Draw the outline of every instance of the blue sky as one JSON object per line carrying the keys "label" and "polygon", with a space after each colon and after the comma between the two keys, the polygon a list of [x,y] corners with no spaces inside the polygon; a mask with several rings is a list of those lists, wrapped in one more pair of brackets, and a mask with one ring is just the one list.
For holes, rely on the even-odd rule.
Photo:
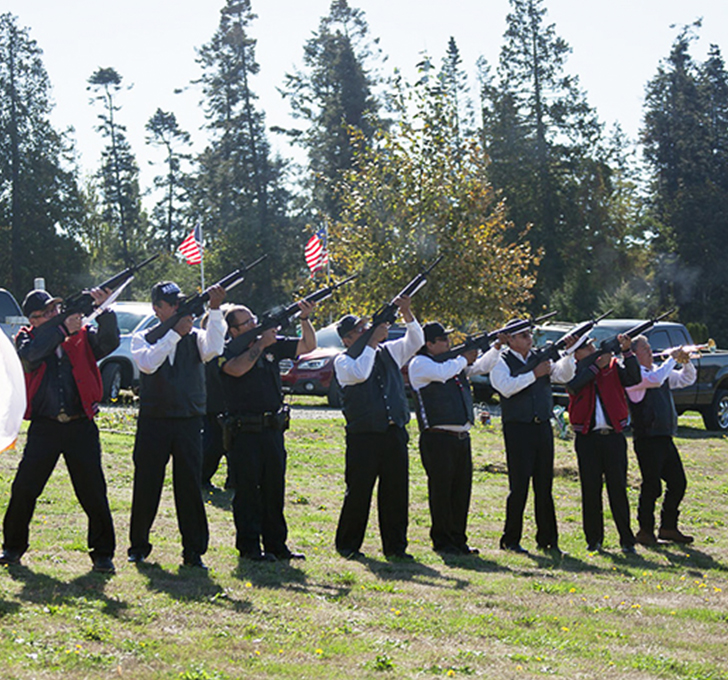
{"label": "blue sky", "polygon": [[[144,124],[158,107],[176,113],[180,126],[192,133],[200,150],[205,138],[198,130],[204,121],[199,105],[200,93],[190,82],[199,76],[194,50],[209,40],[217,27],[222,0],[126,0],[122,3],[105,0],[3,0],[3,11],[13,12],[42,49],[56,104],[52,120],[58,128],[74,127],[81,165],[88,173],[96,170],[103,141],[94,129],[98,111],[90,105],[85,81],[98,66],[114,67],[132,88],[119,95],[120,121],[127,126],[127,133],[142,170],[142,183],[148,185],[153,174],[148,161],[158,159],[158,153],[144,146]],[[573,49],[566,71],[578,76],[590,102],[607,125],[618,121],[631,138],[638,134],[645,83],[655,74],[660,59],[666,57],[679,27],[703,17],[703,27],[693,53],[702,59],[711,43],[717,43],[727,57],[728,2],[724,0],[610,0],[546,0],[547,18]],[[466,69],[474,75],[476,59],[481,55],[496,66],[509,5],[508,0],[452,0],[448,3],[425,0],[350,0],[351,4],[364,10],[373,36],[380,38],[381,51],[389,57],[382,70],[387,74],[396,67],[409,76],[424,50],[439,63],[450,35],[456,38]],[[259,16],[252,28],[262,73],[252,83],[270,125],[289,125],[288,108],[275,88],[282,85],[284,75],[301,63],[302,45],[328,11],[330,0],[253,0],[253,9]],[[275,148],[284,155],[290,155],[283,141],[273,138]]]}

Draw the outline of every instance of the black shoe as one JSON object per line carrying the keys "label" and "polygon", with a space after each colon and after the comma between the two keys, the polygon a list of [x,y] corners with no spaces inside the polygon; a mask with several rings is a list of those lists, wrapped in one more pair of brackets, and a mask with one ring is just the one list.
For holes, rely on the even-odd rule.
{"label": "black shoe", "polygon": [[115,573],[115,567],[112,560],[111,556],[100,556],[93,558],[93,565],[92,570],[93,572],[111,574]]}
{"label": "black shoe", "polygon": [[192,554],[183,558],[183,566],[188,567],[195,568],[203,570],[207,570],[208,568],[204,563],[200,555],[196,554]]}
{"label": "black shoe", "polygon": [[385,555],[385,557],[388,561],[397,562],[409,562],[414,561],[414,556],[404,551]]}
{"label": "black shoe", "polygon": [[271,553],[264,553],[259,552],[255,553],[240,553],[239,559],[244,561],[263,562],[274,562],[278,561],[277,557]]}
{"label": "black shoe", "polygon": [[505,551],[522,554],[528,554],[528,551],[519,544],[506,544],[501,541],[500,549]]}
{"label": "black shoe", "polygon": [[601,552],[602,550],[602,543],[600,542],[594,542],[596,543],[592,543],[588,544],[587,548],[588,552]]}
{"label": "black shoe", "polygon": [[479,549],[470,547],[466,546],[460,550],[463,555],[476,556],[480,554],[480,553]]}
{"label": "black shoe", "polygon": [[637,554],[637,552],[634,544],[622,544],[621,549],[622,553],[629,555],[633,555]]}
{"label": "black shoe", "polygon": [[266,555],[273,555],[276,559],[281,561],[300,560],[302,561],[306,559],[306,556],[302,553],[298,553],[287,550],[286,552],[276,553],[266,553]]}
{"label": "black shoe", "polygon": [[12,550],[3,550],[2,554],[0,554],[0,565],[8,566],[13,565],[20,565],[20,560],[22,553],[18,551]]}
{"label": "black shoe", "polygon": [[338,554],[345,559],[350,560],[356,560],[365,558],[365,554],[358,550],[347,551],[337,550]]}
{"label": "black shoe", "polygon": [[145,562],[146,558],[142,553],[136,552],[128,552],[127,562],[135,564],[141,564]]}
{"label": "black shoe", "polygon": [[545,545],[539,546],[539,550],[553,557],[558,558],[563,557],[564,553],[557,545],[549,544]]}

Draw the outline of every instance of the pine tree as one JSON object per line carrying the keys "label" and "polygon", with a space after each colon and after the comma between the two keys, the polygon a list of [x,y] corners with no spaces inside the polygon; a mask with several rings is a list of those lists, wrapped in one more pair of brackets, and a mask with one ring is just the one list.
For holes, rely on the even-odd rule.
{"label": "pine tree", "polygon": [[82,209],[77,186],[77,171],[72,161],[72,147],[67,139],[51,127],[49,120],[51,105],[49,96],[50,84],[41,57],[42,52],[27,30],[19,27],[15,16],[5,12],[0,18],[0,277],[7,281],[18,295],[30,288],[35,276],[43,275],[53,290],[62,294],[70,292],[77,284],[77,274],[83,269],[84,255],[78,244],[70,235],[81,221]]}
{"label": "pine tree", "polygon": [[279,299],[281,289],[292,276],[297,262],[302,263],[302,247],[292,235],[292,226],[287,214],[289,196],[283,185],[283,162],[272,157],[265,129],[265,114],[256,108],[256,100],[251,81],[260,69],[255,57],[256,40],[250,35],[250,26],[256,17],[248,0],[228,0],[222,10],[219,26],[211,40],[198,50],[198,61],[203,71],[200,80],[204,97],[202,104],[207,118],[206,126],[212,137],[210,144],[199,157],[191,189],[191,210],[203,223],[207,241],[212,247],[207,252],[212,272],[223,274],[239,264],[242,254],[248,259],[267,252],[271,270],[277,273],[275,277],[255,276],[246,285],[246,298],[258,307],[268,306]]}
{"label": "pine tree", "polygon": [[305,130],[289,131],[294,140],[306,150],[313,208],[335,219],[339,215],[340,205],[333,188],[341,172],[351,167],[354,151],[350,137],[351,129],[359,130],[365,139],[371,140],[376,132],[385,126],[379,115],[380,105],[374,94],[378,81],[372,62],[378,54],[375,41],[370,40],[369,29],[362,10],[350,7],[346,0],[332,0],[329,15],[321,19],[319,29],[304,45],[303,70],[287,75],[282,94],[289,99],[294,117],[304,120],[308,125]]}
{"label": "pine tree", "polygon": [[126,267],[133,263],[135,251],[145,250],[145,224],[142,217],[138,178],[139,172],[137,163],[125,133],[126,128],[117,121],[115,117],[120,108],[116,101],[116,95],[122,88],[122,78],[114,68],[99,68],[88,78],[89,90],[95,92],[91,102],[98,101],[102,103],[104,112],[98,115],[101,122],[97,129],[107,140],[107,144],[102,153],[101,167],[98,172],[104,204],[104,219],[116,227],[121,247],[120,258],[112,247],[108,255],[112,262],[120,259]]}
{"label": "pine tree", "polygon": [[148,133],[147,143],[164,148],[166,173],[154,178],[154,187],[164,193],[153,209],[153,217],[163,236],[167,252],[173,252],[176,240],[181,236],[181,224],[179,204],[186,200],[185,178],[182,168],[183,161],[190,160],[190,155],[179,150],[190,143],[190,134],[179,128],[174,112],[165,112],[158,108],[145,126]]}
{"label": "pine tree", "polygon": [[494,83],[481,62],[481,85],[483,120],[483,137],[492,162],[490,173],[493,182],[506,198],[510,217],[520,230],[531,223],[530,242],[543,253],[536,299],[537,305],[550,303],[559,290],[562,312],[577,316],[592,313],[598,290],[606,282],[598,280],[587,267],[594,254],[593,234],[606,235],[609,216],[605,211],[612,190],[611,174],[602,140],[602,127],[579,87],[578,79],[564,73],[569,47],[556,33],[555,25],[546,23],[546,9],[542,0],[510,0],[511,8],[498,68],[498,82]]}

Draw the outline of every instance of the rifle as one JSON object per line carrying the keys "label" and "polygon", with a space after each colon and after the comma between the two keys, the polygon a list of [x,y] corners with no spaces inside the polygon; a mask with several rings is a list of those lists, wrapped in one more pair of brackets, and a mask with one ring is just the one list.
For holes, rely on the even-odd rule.
{"label": "rifle", "polygon": [[443,362],[461,355],[473,349],[483,351],[487,351],[493,341],[502,333],[518,333],[531,328],[555,316],[558,312],[554,311],[533,319],[529,319],[523,320],[509,326],[505,326],[490,332],[484,332],[479,334],[468,336],[462,344],[458,345],[443,353],[430,357],[437,362]]}
{"label": "rifle", "polygon": [[[81,314],[85,317],[90,317],[97,309],[96,303],[88,290],[84,290],[64,299],[62,306],[61,313],[50,319],[50,326],[56,326],[62,324],[70,316],[74,314]],[[158,253],[148,258],[139,264],[127,268],[98,285],[97,288],[114,290],[126,285],[134,276],[138,271],[159,257]]]}
{"label": "rifle", "polygon": [[[266,312],[255,326],[228,342],[225,352],[232,357],[242,354],[256,338],[269,329],[287,326],[290,322],[300,311],[299,302],[295,302],[276,312]],[[339,282],[331,284],[304,297],[302,301],[313,303],[318,303],[330,297],[339,288],[354,280],[358,275],[354,274]]]}
{"label": "rifle", "polygon": [[[655,318],[643,322],[626,331],[624,334],[632,339],[642,334],[653,326],[673,313],[676,309],[672,309]],[[589,359],[593,356],[595,360],[600,356],[607,353],[617,354],[621,353],[621,347],[617,336],[601,342],[596,353],[590,356]]]}
{"label": "rifle", "polygon": [[376,311],[372,318],[371,324],[346,351],[349,356],[355,359],[361,354],[371,338],[376,328],[383,323],[392,324],[397,318],[398,308],[394,301],[400,297],[405,296],[412,296],[427,282],[427,277],[434,267],[444,258],[441,254],[428,266],[426,267],[418,274],[395,296],[392,301],[386,304]]}
{"label": "rifle", "polygon": [[534,370],[541,362],[550,360],[557,361],[560,357],[560,352],[566,348],[566,338],[571,337],[579,338],[591,331],[593,327],[610,314],[613,311],[610,309],[599,317],[582,323],[565,334],[558,340],[534,351],[532,357],[521,367],[512,373],[513,376],[518,376]]}
{"label": "rifle", "polygon": [[[204,307],[210,297],[208,288],[203,292],[188,296],[181,300],[176,311],[169,319],[154,326],[144,336],[147,343],[155,344],[184,317],[189,316],[198,317],[204,313]],[[216,283],[228,291],[244,281],[247,272],[267,258],[267,254],[262,256],[247,266],[243,263],[241,267],[235,270]]]}

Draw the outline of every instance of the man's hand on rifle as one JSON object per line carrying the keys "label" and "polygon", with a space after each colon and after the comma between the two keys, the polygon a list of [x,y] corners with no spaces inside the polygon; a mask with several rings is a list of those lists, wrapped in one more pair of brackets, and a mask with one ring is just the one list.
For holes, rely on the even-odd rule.
{"label": "man's hand on rifle", "polygon": [[476,361],[478,354],[478,348],[474,348],[466,351],[462,354],[466,359],[468,365],[472,365]]}
{"label": "man's hand on rifle", "polygon": [[270,328],[262,333],[257,342],[258,346],[262,349],[264,349],[276,343],[277,341],[277,328]]}
{"label": "man's hand on rifle", "polygon": [[369,346],[376,349],[380,343],[385,342],[388,336],[389,325],[385,323],[378,325],[374,330],[368,343]]}
{"label": "man's hand on rifle", "polygon": [[534,375],[537,379],[541,377],[549,375],[551,370],[551,360],[546,360],[537,365],[533,370]]}
{"label": "man's hand on rifle", "polygon": [[94,301],[95,307],[100,307],[108,298],[112,293],[113,291],[107,288],[104,289],[100,288],[93,288],[88,291]]}
{"label": "man's hand on rifle", "polygon": [[402,295],[394,300],[394,304],[398,307],[404,321],[408,323],[414,320],[414,317],[412,313],[410,308],[411,302],[411,297],[406,295]]}
{"label": "man's hand on rifle", "polygon": [[632,344],[632,338],[625,334],[619,334],[617,337],[620,347],[621,351],[624,352],[630,349]]}
{"label": "man's hand on rifle", "polygon": [[193,317],[188,315],[181,318],[175,325],[173,329],[182,337],[186,336],[192,330],[193,326]]}
{"label": "man's hand on rifle", "polygon": [[317,304],[304,300],[298,302],[299,309],[301,310],[299,317],[300,321],[304,321],[308,320],[316,305]]}
{"label": "man's hand on rifle", "polygon": [[564,349],[568,350],[570,348],[577,342],[578,338],[572,335],[571,335],[564,337],[564,341],[565,345]]}
{"label": "man's hand on rifle", "polygon": [[225,297],[226,293],[225,288],[218,284],[214,284],[216,285],[211,286],[207,291],[209,295],[209,305],[210,309],[219,309],[221,304]]}
{"label": "man's hand on rifle", "polygon": [[63,323],[65,327],[68,334],[73,335],[77,333],[81,330],[83,322],[81,313],[76,313],[68,316]]}

